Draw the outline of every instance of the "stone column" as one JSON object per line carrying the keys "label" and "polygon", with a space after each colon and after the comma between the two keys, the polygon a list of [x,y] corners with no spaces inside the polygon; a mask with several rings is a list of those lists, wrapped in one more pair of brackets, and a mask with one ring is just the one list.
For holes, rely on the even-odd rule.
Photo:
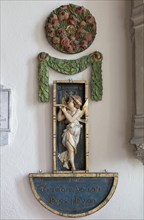
{"label": "stone column", "polygon": [[135,92],[134,90],[135,98],[134,96],[135,102],[135,112],[132,131],[133,129],[133,136],[131,140],[131,143],[135,145],[135,154],[138,159],[142,161],[143,165],[144,163],[144,0],[133,0],[132,3],[132,16],[131,18],[133,22],[134,33],[133,50],[134,73],[134,77],[135,83],[134,81],[134,86]]}

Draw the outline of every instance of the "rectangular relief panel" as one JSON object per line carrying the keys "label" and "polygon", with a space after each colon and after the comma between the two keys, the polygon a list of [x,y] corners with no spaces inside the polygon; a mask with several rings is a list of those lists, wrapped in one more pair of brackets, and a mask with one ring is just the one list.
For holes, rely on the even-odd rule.
{"label": "rectangular relief panel", "polygon": [[1,106],[0,113],[0,131],[2,131],[9,132],[10,130],[10,93],[11,93],[10,89],[8,89],[0,88],[0,102]]}
{"label": "rectangular relief panel", "polygon": [[[88,81],[72,81],[68,80],[64,81],[57,80],[59,81],[54,81],[53,90],[53,172],[88,172],[88,121],[87,123],[88,117]],[[69,113],[71,115],[70,119],[73,121],[69,121],[65,116],[69,117]],[[74,105],[74,111],[71,110],[71,105]],[[65,109],[66,113],[64,113],[62,109]],[[68,104],[72,102],[75,104]],[[77,117],[74,119],[74,115]]]}

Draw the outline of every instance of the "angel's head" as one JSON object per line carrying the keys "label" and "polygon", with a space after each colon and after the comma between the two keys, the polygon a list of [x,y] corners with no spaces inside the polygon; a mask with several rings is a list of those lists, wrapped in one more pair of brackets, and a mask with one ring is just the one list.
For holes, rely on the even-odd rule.
{"label": "angel's head", "polygon": [[71,95],[70,94],[69,99],[67,103],[69,107],[73,107],[73,106],[78,109],[79,109],[82,104],[82,100],[80,96],[78,95]]}

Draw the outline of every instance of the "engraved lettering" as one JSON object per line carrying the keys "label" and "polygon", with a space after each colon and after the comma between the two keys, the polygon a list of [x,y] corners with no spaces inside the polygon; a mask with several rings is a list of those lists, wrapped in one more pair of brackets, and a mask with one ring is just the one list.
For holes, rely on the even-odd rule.
{"label": "engraved lettering", "polygon": [[88,188],[88,191],[91,192],[99,192],[100,190],[100,186],[95,186],[97,187]]}
{"label": "engraved lettering", "polygon": [[90,187],[89,188],[85,187],[81,187],[75,186],[74,188],[72,187],[52,187],[48,188],[42,187],[41,189],[42,191],[46,190],[45,191],[54,193],[56,192],[65,193],[69,193],[73,192],[77,193],[88,192],[96,192],[94,193],[100,192],[100,186]]}
{"label": "engraved lettering", "polygon": [[96,199],[86,198],[74,197],[76,198],[68,198],[64,199],[62,198],[58,198],[50,197],[47,201],[48,203],[53,204],[60,205],[58,206],[65,204],[65,203],[74,204],[83,204],[81,205],[88,204],[92,204],[96,202]]}

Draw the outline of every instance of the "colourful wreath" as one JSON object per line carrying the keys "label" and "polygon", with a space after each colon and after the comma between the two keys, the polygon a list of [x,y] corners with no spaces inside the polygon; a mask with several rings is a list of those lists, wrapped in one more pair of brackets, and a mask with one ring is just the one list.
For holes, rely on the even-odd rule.
{"label": "colourful wreath", "polygon": [[90,12],[90,11],[84,8],[73,4],[68,4],[70,5],[65,5],[61,6],[53,11],[51,13],[47,19],[46,21],[45,28],[47,38],[49,43],[56,49],[64,53],[75,54],[73,53],[78,53],[85,50],[86,49],[91,45],[95,37],[96,33],[96,24],[95,19]]}

